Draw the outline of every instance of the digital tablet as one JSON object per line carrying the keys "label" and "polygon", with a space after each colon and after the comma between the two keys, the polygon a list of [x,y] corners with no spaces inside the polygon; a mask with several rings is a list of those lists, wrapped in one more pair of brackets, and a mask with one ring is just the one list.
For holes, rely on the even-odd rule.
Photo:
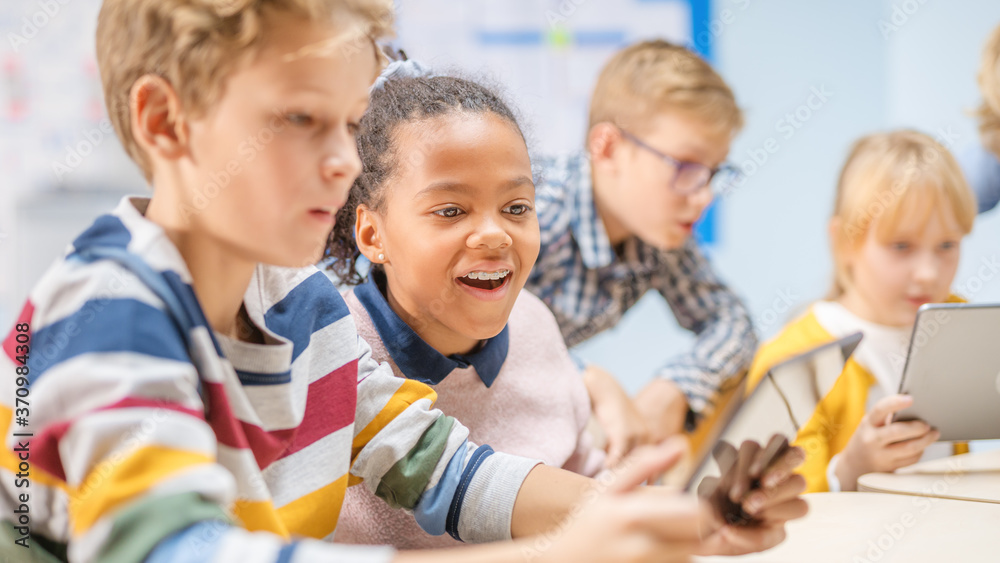
{"label": "digital tablet", "polygon": [[941,432],[941,441],[1000,439],[1000,304],[925,304],[918,311],[900,386],[899,392],[913,397],[913,406],[897,413],[895,420],[923,420]]}
{"label": "digital tablet", "polygon": [[860,331],[813,348],[773,366],[749,394],[745,393],[746,377],[740,383],[740,388],[723,408],[694,458],[693,470],[688,477],[685,489],[694,493],[705,476],[719,475],[715,464],[711,463],[713,450],[719,441],[724,440],[738,449],[743,440],[755,440],[764,447],[775,433],[786,437],[789,444],[793,442],[800,428],[808,421],[819,402],[833,386],[862,337]]}

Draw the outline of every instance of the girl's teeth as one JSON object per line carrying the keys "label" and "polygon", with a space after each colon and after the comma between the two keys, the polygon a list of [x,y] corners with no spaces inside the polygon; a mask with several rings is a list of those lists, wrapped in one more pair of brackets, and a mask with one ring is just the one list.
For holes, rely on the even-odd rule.
{"label": "girl's teeth", "polygon": [[497,272],[472,272],[468,273],[465,277],[474,280],[480,279],[485,280],[496,280],[501,279],[505,277],[510,273],[509,270],[504,270]]}

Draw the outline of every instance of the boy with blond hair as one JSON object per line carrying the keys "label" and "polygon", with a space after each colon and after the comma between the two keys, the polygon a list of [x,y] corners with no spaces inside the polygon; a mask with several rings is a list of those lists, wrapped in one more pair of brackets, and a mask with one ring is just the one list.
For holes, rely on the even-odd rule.
{"label": "boy with blond hair", "polygon": [[736,169],[724,164],[732,139],[744,123],[730,88],[708,63],[687,49],[659,40],[637,43],[615,54],[599,75],[592,99],[585,153],[543,161],[537,200],[542,235],[540,257],[526,287],[543,299],[555,313],[568,345],[574,346],[615,325],[648,290],[657,290],[667,301],[681,326],[697,334],[692,350],[670,361],[635,399],[637,411],[615,391],[608,374],[593,364],[584,371],[596,413],[607,434],[610,464],[647,438],[657,441],[682,430],[684,424],[709,409],[720,386],[749,365],[757,342],[748,314],[740,299],[720,281],[691,236],[694,225],[713,198],[713,186],[724,188],[736,178]]}
{"label": "boy with blond hair", "polygon": [[[312,264],[318,259],[360,166],[354,136],[380,65],[374,41],[389,31],[392,4],[386,0],[105,0],[98,21],[98,55],[109,113],[121,140],[154,189],[152,198],[127,198],[83,233],[35,287],[3,346],[0,369],[11,377],[0,391],[0,536],[0,558],[7,560],[132,561],[514,561],[532,546],[524,541],[441,553],[397,554],[389,548],[336,546],[318,541],[333,538],[346,486],[362,483],[386,502],[410,512],[425,530],[477,543],[538,534],[557,526],[581,498],[589,500],[544,548],[529,553],[540,561],[619,561],[624,551],[645,559],[684,558],[695,549],[717,553],[761,549],[781,541],[784,521],[805,512],[795,479],[786,479],[767,499],[776,512],[762,511],[763,525],[733,531],[706,505],[663,489],[627,492],[677,459],[683,447],[675,442],[637,457],[600,496],[587,479],[473,444],[462,424],[432,408],[435,393],[424,384],[394,377],[389,366],[374,362],[337,290]],[[793,461],[786,460],[777,477],[787,476]]]}

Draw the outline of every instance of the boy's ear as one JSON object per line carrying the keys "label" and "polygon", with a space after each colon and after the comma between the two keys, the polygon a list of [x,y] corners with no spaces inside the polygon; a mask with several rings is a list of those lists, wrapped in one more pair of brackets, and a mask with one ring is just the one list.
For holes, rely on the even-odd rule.
{"label": "boy's ear", "polygon": [[143,75],[132,86],[129,98],[132,133],[137,143],[147,154],[155,154],[165,159],[172,160],[186,152],[188,138],[187,125],[181,112],[181,105],[179,97],[171,84],[160,76],[152,75]]}
{"label": "boy's ear", "polygon": [[356,210],[355,236],[357,245],[362,254],[373,263],[384,263],[388,261],[381,240],[380,234],[381,226],[380,217],[372,210],[362,203]]}
{"label": "boy's ear", "polygon": [[618,127],[609,122],[601,122],[594,125],[589,131],[587,139],[587,148],[593,162],[611,159],[623,138]]}

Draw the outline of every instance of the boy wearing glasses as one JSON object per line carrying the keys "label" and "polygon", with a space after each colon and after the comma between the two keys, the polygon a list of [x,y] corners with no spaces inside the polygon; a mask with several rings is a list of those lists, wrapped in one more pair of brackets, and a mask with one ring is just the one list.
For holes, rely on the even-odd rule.
{"label": "boy wearing glasses", "polygon": [[586,154],[539,161],[542,167],[536,202],[541,229],[541,253],[526,287],[545,301],[555,314],[568,345],[574,346],[615,325],[649,289],[661,292],[681,325],[698,336],[692,350],[670,361],[631,403],[606,371],[590,364],[584,373],[596,413],[608,439],[608,464],[613,464],[634,446],[647,440],[658,441],[678,432],[708,410],[719,387],[750,364],[757,343],[747,310],[738,297],[719,280],[691,237],[694,224],[713,200],[713,190],[723,190],[738,179],[738,170],[724,163],[733,137],[742,125],[742,114],[729,87],[707,63],[687,49],[659,40],[634,44],[617,53],[601,71],[591,102]]}

